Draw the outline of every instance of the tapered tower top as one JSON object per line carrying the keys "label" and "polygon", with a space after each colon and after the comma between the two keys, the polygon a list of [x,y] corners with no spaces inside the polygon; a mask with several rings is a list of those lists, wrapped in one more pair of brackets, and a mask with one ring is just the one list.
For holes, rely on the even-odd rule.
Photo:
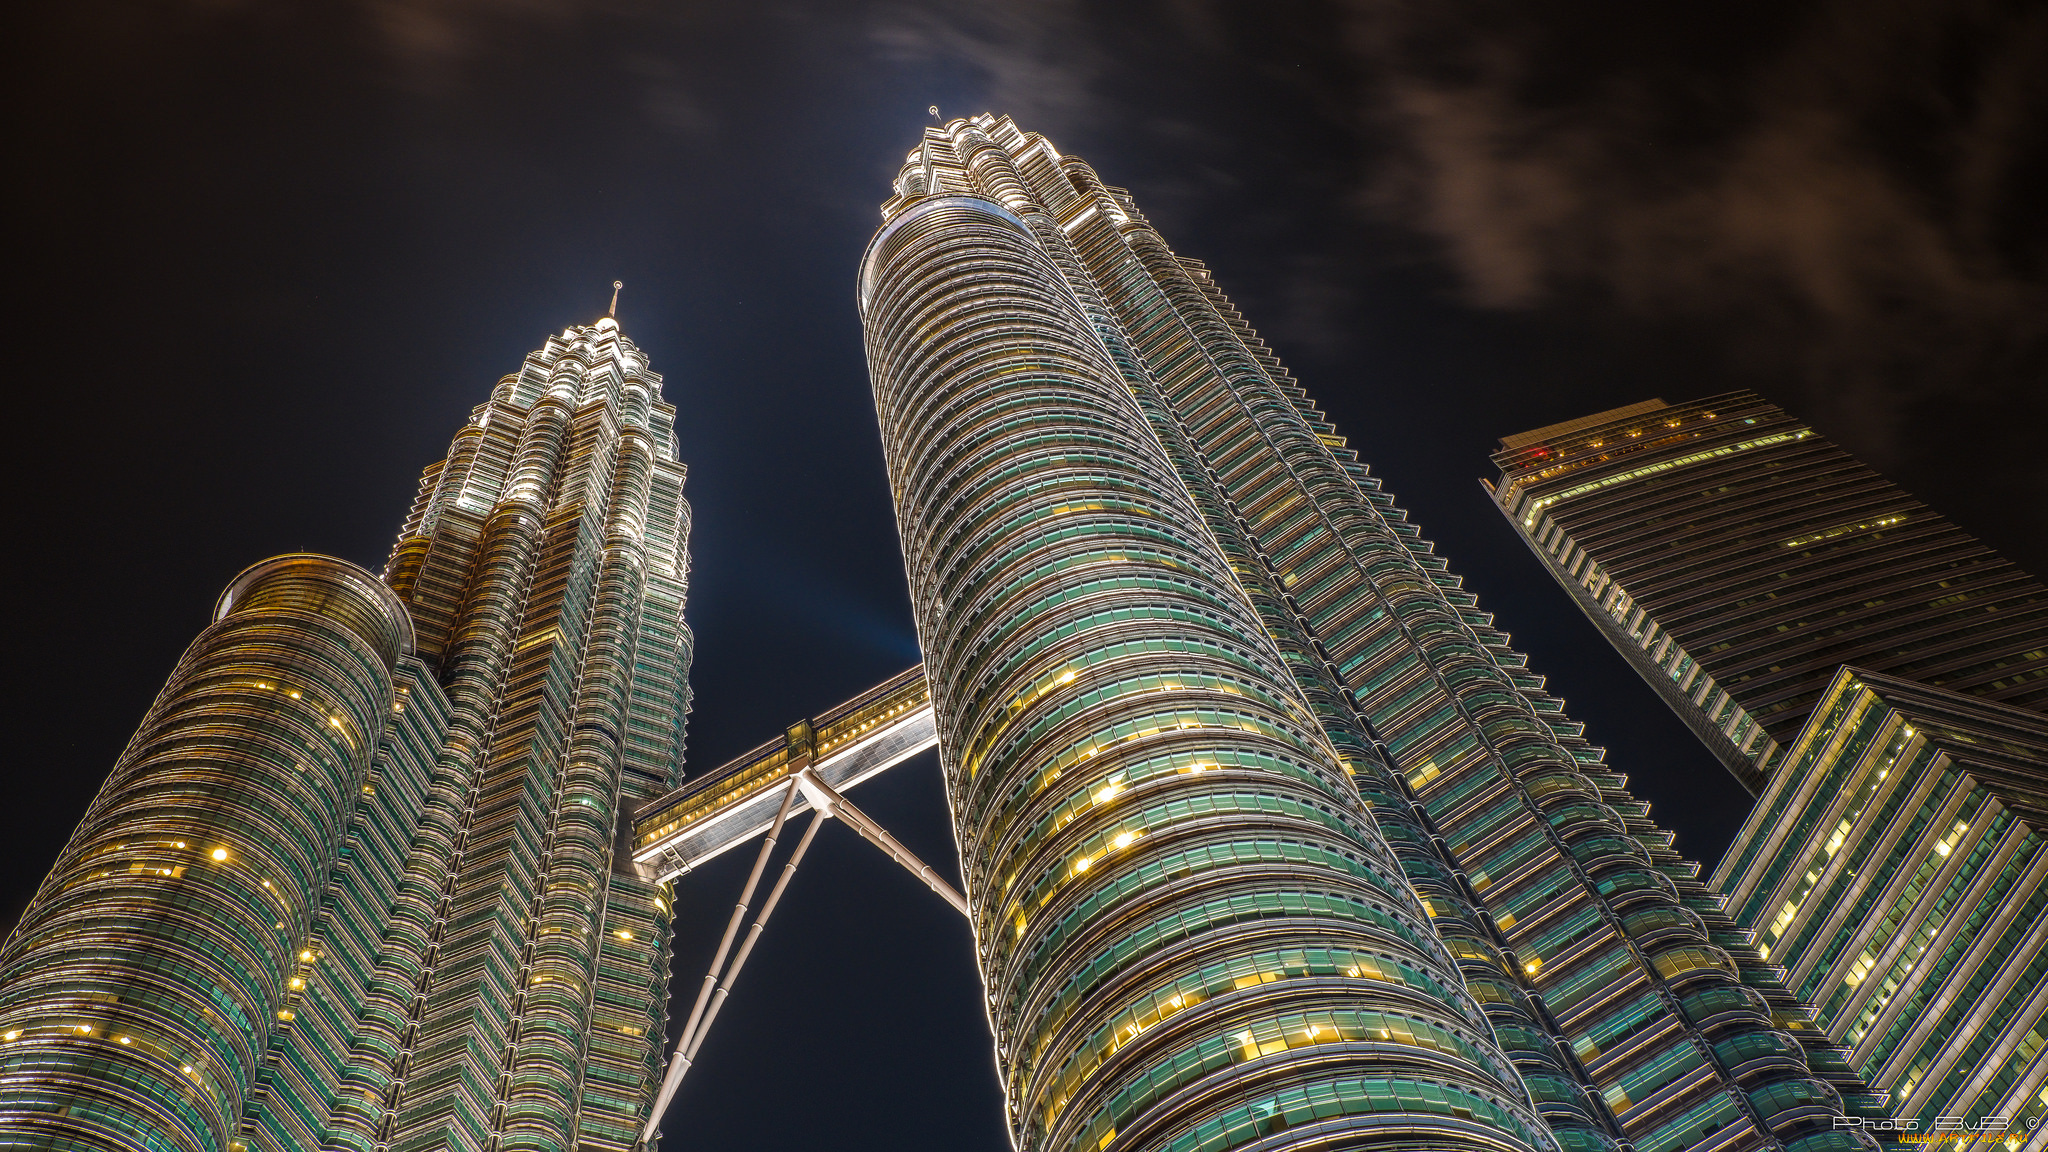
{"label": "tapered tower top", "polygon": [[[928,195],[978,194],[969,171],[969,155],[979,148],[994,145],[1019,158],[1033,149],[1041,149],[1046,161],[1058,166],[1064,158],[1041,134],[1023,132],[1008,115],[981,114],[970,118],[953,118],[942,124],[925,127],[919,147],[910,151],[893,185],[896,195],[881,206],[885,221],[894,219],[909,204]],[[1014,210],[1022,206],[1022,199],[1010,204],[1005,197],[1005,206]]]}

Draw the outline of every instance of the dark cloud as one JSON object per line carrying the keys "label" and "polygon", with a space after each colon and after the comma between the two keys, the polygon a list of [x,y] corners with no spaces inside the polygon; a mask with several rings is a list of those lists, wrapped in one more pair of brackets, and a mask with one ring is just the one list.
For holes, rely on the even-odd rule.
{"label": "dark cloud", "polygon": [[878,4],[868,12],[868,36],[878,58],[895,66],[972,73],[986,97],[981,107],[942,108],[943,116],[973,115],[992,110],[1008,113],[1023,123],[1066,124],[1087,104],[1092,83],[1106,64],[1103,39],[1077,0],[996,1],[973,3]]}
{"label": "dark cloud", "polygon": [[684,137],[705,137],[714,134],[720,125],[720,119],[703,96],[695,91],[684,68],[671,57],[651,52],[639,52],[628,55],[624,61],[626,70],[642,82],[641,112],[652,125]]}
{"label": "dark cloud", "polygon": [[1910,465],[1915,418],[1927,403],[2008,404],[2036,414],[2048,313],[2039,204],[2048,137],[2048,9],[1980,0],[1842,0],[1791,9],[1778,32],[1719,46],[1708,24],[1731,15],[1715,7],[1688,19],[1612,6],[1578,6],[1577,15],[1614,24],[1599,40],[1580,40],[1570,7],[1542,22],[1475,0],[1443,4],[1355,3],[1345,13],[1346,43],[1362,62],[1361,122],[1392,145],[1391,160],[1366,175],[1365,206],[1435,238],[1473,303],[1488,308],[1534,309],[1592,291],[1635,313],[1724,323],[1738,363],[1793,386],[1784,400],[1848,436],[1881,467]]}
{"label": "dark cloud", "polygon": [[467,59],[492,51],[505,37],[535,24],[562,26],[605,6],[601,0],[361,0],[364,13],[412,78],[420,80],[445,79]]}

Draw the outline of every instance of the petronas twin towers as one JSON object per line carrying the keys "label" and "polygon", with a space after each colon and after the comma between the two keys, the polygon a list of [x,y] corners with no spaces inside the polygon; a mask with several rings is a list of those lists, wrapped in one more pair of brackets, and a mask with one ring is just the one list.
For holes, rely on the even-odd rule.
{"label": "petronas twin towers", "polygon": [[[1013,1144],[1037,1152],[1220,1152],[1225,1149],[1849,1149],[1875,1146],[1849,1120],[1883,1104],[1863,1086],[1663,832],[1196,262],[1176,257],[1127,195],[1002,117],[931,128],[902,171],[858,278],[874,393]],[[0,1146],[78,1149],[582,1150],[645,1147],[665,1060],[668,900],[640,845],[635,812],[675,812],[691,641],[683,622],[688,514],[660,379],[610,319],[562,332],[501,383],[428,474],[382,579],[324,556],[280,556],[242,575],[177,669],[0,956]]]}
{"label": "petronas twin towers", "polygon": [[495,389],[426,477],[383,579],[327,556],[279,556],[238,576],[160,695],[0,956],[0,1148],[199,1150],[608,1148],[631,1146],[659,1060],[667,980],[667,903],[660,890],[615,864],[615,829],[627,807],[672,785],[680,758],[690,640],[682,621],[688,520],[669,407],[644,359],[609,318],[552,339]]}

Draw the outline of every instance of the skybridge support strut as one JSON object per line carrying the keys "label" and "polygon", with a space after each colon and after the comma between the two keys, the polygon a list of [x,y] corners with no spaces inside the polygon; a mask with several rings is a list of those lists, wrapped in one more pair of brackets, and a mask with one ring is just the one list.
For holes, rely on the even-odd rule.
{"label": "skybridge support strut", "polygon": [[916,876],[964,916],[970,915],[968,904],[963,896],[942,878],[936,870],[924,862],[841,794],[807,771],[799,774],[798,782],[807,800],[820,812],[839,817],[850,827]]}
{"label": "skybridge support strut", "polygon": [[[792,778],[739,899],[672,1057],[640,1139],[640,1148],[651,1148],[665,1113],[793,875],[824,820],[836,816],[916,876],[964,916],[970,914],[966,899],[935,871],[857,807],[806,768],[798,771]],[[748,933],[726,968],[726,959],[793,804],[800,792],[816,811],[768,895]]]}
{"label": "skybridge support strut", "polygon": [[[798,780],[791,779],[722,938],[670,1062],[657,1097],[640,1138],[644,1146],[653,1140],[661,1119],[691,1064],[690,1053],[694,1051],[693,1038],[699,1031],[714,991],[730,985],[731,974],[720,980],[727,956],[798,792]],[[749,949],[793,872],[797,859],[793,854],[746,943]],[[807,847],[811,836],[807,831],[801,847]],[[813,818],[810,831],[814,832],[819,819]]]}

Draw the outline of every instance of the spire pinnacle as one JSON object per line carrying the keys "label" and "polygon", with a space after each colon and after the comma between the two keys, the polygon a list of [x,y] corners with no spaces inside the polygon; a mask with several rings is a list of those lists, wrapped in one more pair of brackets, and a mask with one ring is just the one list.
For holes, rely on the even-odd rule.
{"label": "spire pinnacle", "polygon": [[615,318],[619,292],[623,288],[622,281],[614,280],[614,292],[608,313],[608,317]]}

